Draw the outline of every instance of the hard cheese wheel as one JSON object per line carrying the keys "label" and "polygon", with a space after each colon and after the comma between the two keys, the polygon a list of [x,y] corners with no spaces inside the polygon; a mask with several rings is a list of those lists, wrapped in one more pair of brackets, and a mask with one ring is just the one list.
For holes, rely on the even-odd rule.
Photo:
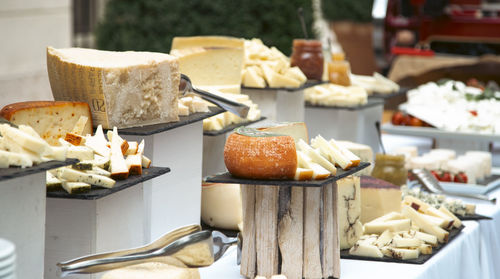
{"label": "hard cheese wheel", "polygon": [[249,128],[241,127],[228,137],[224,150],[224,159],[226,167],[233,176],[250,179],[293,179],[297,168],[297,157],[294,139],[290,136],[268,133]]}

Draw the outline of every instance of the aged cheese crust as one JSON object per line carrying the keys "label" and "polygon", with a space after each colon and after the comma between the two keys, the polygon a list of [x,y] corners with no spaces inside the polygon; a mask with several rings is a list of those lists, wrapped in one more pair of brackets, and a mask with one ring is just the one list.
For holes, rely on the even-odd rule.
{"label": "aged cheese crust", "polygon": [[178,99],[180,76],[178,60],[174,57],[167,54],[148,52],[117,52],[78,48],[56,49],[47,47],[47,66],[49,78],[54,99],[59,100],[87,102],[90,106],[95,126],[99,124],[108,129],[115,127],[122,128],[154,124],[174,121],[178,121]]}
{"label": "aged cheese crust", "polygon": [[295,174],[297,167],[297,157],[294,139],[290,136],[285,136],[281,135],[260,137],[258,136],[249,136],[236,133],[232,133],[227,139],[224,150],[224,159],[226,167],[233,176],[251,179],[294,179]]}
{"label": "aged cheese crust", "polygon": [[56,101],[29,101],[10,104],[2,108],[0,115],[11,122],[17,125],[26,125],[30,126],[45,140],[52,145],[59,145],[58,138],[65,138],[66,134],[71,131],[82,115],[90,118],[83,130],[83,134],[92,134],[92,121],[90,109],[88,103],[78,102]]}

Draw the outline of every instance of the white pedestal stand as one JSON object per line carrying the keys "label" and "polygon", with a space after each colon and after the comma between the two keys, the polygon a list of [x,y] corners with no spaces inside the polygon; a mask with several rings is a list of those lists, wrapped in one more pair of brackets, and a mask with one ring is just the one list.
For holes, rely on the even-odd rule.
{"label": "white pedestal stand", "polygon": [[[141,246],[144,244],[144,224],[143,220],[144,214],[143,185],[139,184],[96,200],[86,200],[47,198],[47,216],[45,262],[45,278],[50,279],[59,278],[56,273],[57,268],[56,263],[72,259],[86,255]],[[90,275],[78,274],[71,277],[81,279],[100,278],[100,275]]]}
{"label": "white pedestal stand", "polygon": [[258,105],[262,115],[268,118],[262,122],[264,123],[275,122],[300,122],[304,121],[304,89],[256,89],[242,88],[241,93],[249,96],[252,101]]}
{"label": "white pedestal stand", "polygon": [[305,111],[305,121],[307,125],[309,134],[312,137],[319,134],[328,139],[333,138],[337,140],[347,140],[368,145],[373,149],[375,153],[379,151],[379,145],[375,122],[377,121],[381,122],[384,103],[382,99],[369,100],[367,105],[355,108],[322,107],[310,106],[306,106]]}
{"label": "white pedestal stand", "polygon": [[0,238],[7,239],[15,244],[17,257],[16,262],[17,278],[28,278],[39,279],[43,278],[44,266],[45,226],[45,221],[46,187],[45,182],[46,176],[44,171],[41,172],[7,180],[0,181]]}

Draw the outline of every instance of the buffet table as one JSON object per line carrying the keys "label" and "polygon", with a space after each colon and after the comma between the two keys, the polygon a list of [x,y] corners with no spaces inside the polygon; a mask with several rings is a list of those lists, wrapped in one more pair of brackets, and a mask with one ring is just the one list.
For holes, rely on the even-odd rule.
{"label": "buffet table", "polygon": [[[462,232],[439,252],[423,265],[392,263],[341,259],[341,279],[360,278],[424,278],[428,279],[437,278],[498,278],[500,274],[500,266],[497,262],[500,257],[500,221],[500,204],[495,205],[464,199],[477,204],[477,213],[492,217],[494,220],[468,221],[463,222],[465,227]],[[237,252],[235,247],[231,247],[223,258],[210,267],[200,269],[201,279],[232,278],[244,278],[239,273],[239,268],[236,264],[236,258]],[[500,198],[500,189],[497,189],[488,196]]]}

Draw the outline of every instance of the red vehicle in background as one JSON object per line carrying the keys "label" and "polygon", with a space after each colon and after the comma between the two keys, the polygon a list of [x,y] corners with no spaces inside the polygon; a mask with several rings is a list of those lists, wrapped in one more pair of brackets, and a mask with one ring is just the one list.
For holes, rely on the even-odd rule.
{"label": "red vehicle in background", "polygon": [[478,56],[486,54],[500,54],[500,0],[388,0],[386,15],[384,22],[384,48],[387,60],[391,61],[393,56],[399,54],[432,55],[436,52],[453,54]]}

